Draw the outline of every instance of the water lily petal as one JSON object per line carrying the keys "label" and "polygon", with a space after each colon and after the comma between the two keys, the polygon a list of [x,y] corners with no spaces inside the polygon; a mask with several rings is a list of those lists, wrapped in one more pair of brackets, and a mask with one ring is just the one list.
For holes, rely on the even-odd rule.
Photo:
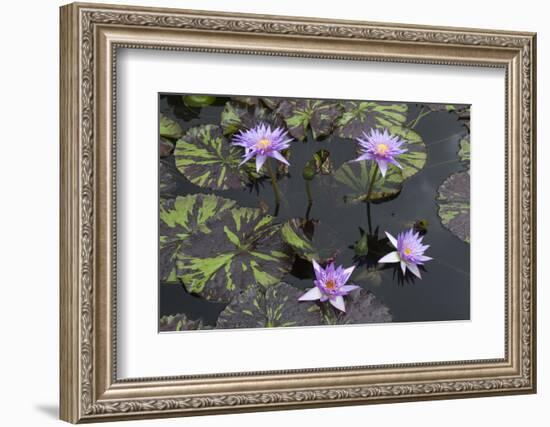
{"label": "water lily petal", "polygon": [[365,153],[354,159],[349,162],[357,162],[367,160],[371,160],[372,158],[371,154],[369,153]]}
{"label": "water lily petal", "polygon": [[379,167],[382,177],[385,177],[388,165],[387,161],[383,160],[377,160],[377,163]]}
{"label": "water lily petal", "polygon": [[289,163],[283,155],[277,151],[273,151],[269,153],[270,156],[274,158],[287,165],[291,165]]}
{"label": "water lily petal", "polygon": [[342,296],[336,296],[336,297],[329,299],[330,304],[334,306],[337,309],[343,312],[345,312],[345,304],[344,300]]}
{"label": "water lily petal", "polygon": [[400,263],[403,274],[407,274],[406,273],[407,264],[403,261],[400,262]]}
{"label": "water lily petal", "polygon": [[377,262],[381,263],[391,263],[400,262],[400,259],[397,251],[395,251],[390,253],[389,253],[383,257]]}
{"label": "water lily petal", "polygon": [[353,272],[355,268],[355,265],[352,266],[344,270],[342,274],[342,283],[343,283],[347,282]]}
{"label": "water lily petal", "polygon": [[339,290],[342,292],[346,293],[346,294],[360,288],[360,286],[356,285],[342,285]]}
{"label": "water lily petal", "polygon": [[401,169],[403,169],[403,168],[399,162],[396,162],[398,161],[394,159],[390,159],[389,162],[394,165]]}
{"label": "water lily petal", "polygon": [[397,239],[391,235],[391,234],[386,231],[385,233],[392,245],[396,248],[397,248]]}
{"label": "water lily petal", "polygon": [[248,153],[247,153],[242,161],[239,165],[239,167],[241,166],[248,161],[253,157],[254,157],[255,153],[251,152],[250,152]]}
{"label": "water lily petal", "polygon": [[258,154],[256,157],[256,169],[258,173],[259,173],[261,169],[267,158],[267,156]]}
{"label": "water lily petal", "polygon": [[418,257],[418,260],[422,262],[429,261],[429,260],[433,260],[433,258],[428,256],[422,255]]}
{"label": "water lily petal", "polygon": [[406,265],[407,267],[416,277],[421,278],[420,272],[417,266],[418,265],[416,265],[412,263],[407,263]]}
{"label": "water lily petal", "polygon": [[305,293],[301,296],[300,296],[298,300],[301,301],[306,301],[319,300],[323,296],[319,288],[315,287],[310,289]]}
{"label": "water lily petal", "polygon": [[323,270],[319,264],[313,259],[312,262],[316,276],[319,279],[321,277]]}

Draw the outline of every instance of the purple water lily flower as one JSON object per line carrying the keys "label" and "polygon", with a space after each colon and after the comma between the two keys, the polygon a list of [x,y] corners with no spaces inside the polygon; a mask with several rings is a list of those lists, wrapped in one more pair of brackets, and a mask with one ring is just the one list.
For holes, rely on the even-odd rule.
{"label": "purple water lily flower", "polygon": [[357,138],[360,147],[361,155],[352,161],[373,160],[377,163],[383,177],[385,176],[387,170],[388,164],[393,164],[402,169],[402,166],[396,161],[395,157],[406,152],[408,149],[400,148],[404,142],[397,136],[392,136],[385,128],[383,132],[376,129],[371,129],[370,134],[363,132],[363,138]]}
{"label": "purple water lily flower", "polygon": [[377,262],[382,263],[394,263],[399,262],[404,275],[408,268],[413,274],[419,278],[421,277],[418,265],[422,265],[427,261],[434,259],[423,254],[428,249],[430,245],[422,245],[423,236],[411,229],[398,235],[396,239],[386,231],[386,234],[391,243],[397,250],[386,255]]}
{"label": "purple water lily flower", "polygon": [[298,299],[301,301],[308,301],[319,300],[322,302],[328,301],[338,310],[345,312],[345,305],[343,297],[352,291],[360,287],[356,285],[345,285],[354,270],[355,266],[345,269],[341,266],[336,267],[332,261],[324,270],[315,260],[312,260],[313,265],[316,278],[314,281],[315,287],[310,289]]}
{"label": "purple water lily flower", "polygon": [[244,147],[245,149],[244,159],[240,165],[241,165],[256,156],[256,169],[258,173],[268,157],[272,157],[286,165],[290,165],[280,151],[289,147],[289,143],[293,139],[288,137],[288,133],[281,127],[277,127],[273,129],[268,125],[264,124],[260,124],[251,129],[241,131],[233,137],[232,145]]}

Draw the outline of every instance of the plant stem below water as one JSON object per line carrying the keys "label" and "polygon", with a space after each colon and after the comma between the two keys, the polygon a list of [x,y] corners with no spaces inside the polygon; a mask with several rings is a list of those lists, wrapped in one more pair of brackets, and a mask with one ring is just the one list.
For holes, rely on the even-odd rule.
{"label": "plant stem below water", "polygon": [[373,234],[372,233],[372,229],[371,214],[371,209],[370,202],[367,201],[366,203],[367,207],[367,211],[368,229],[369,235]]}
{"label": "plant stem below water", "polygon": [[367,193],[367,198],[366,196],[367,202],[371,199],[370,198],[373,187],[374,184],[378,177],[378,167],[374,165],[374,169],[372,174],[371,177]]}
{"label": "plant stem below water", "polygon": [[309,180],[305,180],[306,192],[308,200],[308,205],[311,205],[313,202],[313,200],[311,192],[310,182]]}
{"label": "plant stem below water", "polygon": [[272,186],[274,190],[276,206],[277,206],[276,211],[278,211],[278,206],[280,205],[281,197],[280,191],[277,182],[270,160],[268,159],[265,164],[266,164],[267,170],[271,180]]}

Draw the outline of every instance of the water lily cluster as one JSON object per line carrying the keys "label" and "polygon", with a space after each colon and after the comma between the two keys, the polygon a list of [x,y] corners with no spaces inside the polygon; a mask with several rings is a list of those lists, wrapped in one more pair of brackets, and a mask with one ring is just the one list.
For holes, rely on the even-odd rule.
{"label": "water lily cluster", "polygon": [[[336,267],[334,262],[330,262],[326,268],[321,267],[314,259],[312,262],[315,275],[314,283],[315,287],[311,288],[300,297],[298,301],[317,301],[324,302],[328,301],[334,307],[342,312],[346,312],[344,297],[353,291],[360,288],[359,286],[347,283],[356,267],[352,266],[347,268],[340,266]],[[391,252],[381,258],[378,263],[400,263],[402,273],[405,274],[408,270],[417,277],[421,278],[419,267],[432,258],[423,254],[431,246],[422,244],[423,236],[411,229],[398,234],[397,239],[387,232],[386,235],[391,244],[396,248],[396,251]]]}
{"label": "water lily cluster", "polygon": [[[290,164],[281,151],[289,148],[293,139],[288,136],[288,132],[281,127],[274,128],[262,122],[253,128],[241,131],[234,136],[232,145],[244,147],[244,153],[241,165],[255,158],[256,168],[258,173],[269,157],[286,165]],[[301,296],[298,301],[313,301],[328,302],[340,312],[346,312],[344,297],[360,287],[356,285],[347,283],[356,266],[347,267],[337,266],[331,261],[324,269],[313,259],[313,267],[315,275],[314,286]],[[393,135],[386,129],[380,130],[372,128],[369,132],[363,132],[361,137],[356,139],[360,155],[351,162],[374,161],[384,178],[390,164],[403,169],[397,158],[408,150],[403,147],[404,142],[399,136]],[[379,263],[399,263],[403,274],[408,270],[417,277],[421,278],[419,267],[433,258],[423,255],[430,246],[422,244],[423,236],[411,229],[397,235],[397,239],[387,232],[387,237],[396,250],[380,258]],[[277,193],[276,182],[273,180],[274,187]]]}
{"label": "water lily cluster", "polygon": [[[410,179],[425,167],[430,151],[423,134],[415,129],[420,118],[433,111],[429,105],[377,101],[176,94],[160,96],[159,157],[159,280],[162,286],[178,285],[204,305],[192,308],[184,302],[179,308],[162,295],[160,313],[169,313],[161,319],[160,328],[165,331],[219,328],[262,328],[393,322],[392,310],[378,295],[380,285],[393,279],[400,284],[428,279],[434,254],[435,238],[426,221],[417,217],[404,218],[410,198],[394,200],[403,192],[414,191],[419,181]],[[436,209],[442,224],[463,241],[469,241],[469,170],[461,170],[451,176],[437,190],[422,193],[422,200],[436,198],[429,210]],[[468,133],[460,143],[459,158],[465,168],[469,166],[469,124]],[[383,202],[386,207],[397,209],[395,216],[376,223],[377,212]],[[465,266],[467,258],[457,251],[457,269]],[[385,296],[391,303],[399,291],[386,289]],[[222,309],[215,315],[208,310],[208,303]],[[445,156],[451,158],[453,151],[445,149]],[[451,163],[445,157],[440,164]]]}

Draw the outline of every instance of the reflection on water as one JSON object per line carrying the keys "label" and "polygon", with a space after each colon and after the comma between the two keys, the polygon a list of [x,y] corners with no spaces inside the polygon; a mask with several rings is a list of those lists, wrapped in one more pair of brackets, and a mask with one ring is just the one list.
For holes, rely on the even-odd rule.
{"label": "reflection on water", "polygon": [[[310,204],[302,171],[318,150],[328,150],[334,169],[356,156],[354,141],[331,136],[321,141],[315,141],[310,137],[304,142],[293,141],[291,164],[288,177],[283,178],[279,183],[283,198],[277,213],[279,220],[301,217],[310,219],[315,226],[315,243],[326,254],[336,255],[336,262],[345,266],[358,265],[352,277],[353,282],[371,291],[389,307],[396,322],[460,320],[470,319],[470,246],[453,235],[441,225],[437,212],[436,196],[439,185],[452,173],[464,169],[457,156],[459,141],[467,132],[453,114],[442,111],[429,114],[419,120],[415,129],[422,137],[428,149],[427,163],[422,170],[404,183],[401,193],[392,200],[381,203],[344,203],[344,191],[328,176],[318,175],[310,182]],[[422,281],[409,274],[404,277],[398,270],[395,264],[379,265],[376,260],[392,250],[385,237],[385,230],[394,235],[412,226],[419,220],[427,221],[427,233],[423,243],[431,245],[426,254],[434,258],[421,269]],[[226,304],[212,303],[187,293],[181,284],[160,283],[159,315],[186,313],[191,319],[203,318],[206,323],[213,325]],[[226,98],[220,98],[212,105],[198,109],[186,107],[179,96],[161,96],[160,111],[172,118],[178,120],[184,129],[204,123],[218,124]],[[273,188],[268,180],[263,180],[255,188],[212,192],[218,195],[236,200],[238,205],[246,207],[267,206],[270,213],[276,210]],[[303,289],[312,287],[312,272],[309,263],[298,263],[282,280]],[[177,182],[177,194],[206,193],[210,191],[194,186],[181,175]],[[410,103],[408,121],[419,116],[420,106]],[[368,255],[364,256],[357,249],[361,242],[368,244]],[[173,156],[162,160],[174,167]]]}

